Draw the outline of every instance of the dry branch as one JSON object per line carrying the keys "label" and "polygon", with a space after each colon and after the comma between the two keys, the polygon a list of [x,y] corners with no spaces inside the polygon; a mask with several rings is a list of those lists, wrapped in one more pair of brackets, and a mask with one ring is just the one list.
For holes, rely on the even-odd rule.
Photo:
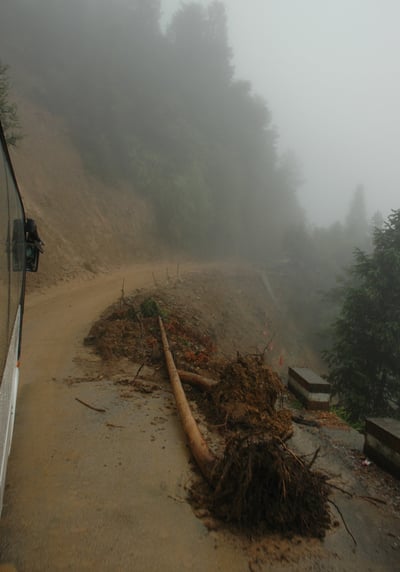
{"label": "dry branch", "polygon": [[293,415],[292,418],[292,419],[295,423],[313,427],[320,427],[321,425],[320,423],[314,420],[307,419],[302,416],[297,416]]}
{"label": "dry branch", "polygon": [[330,502],[336,509],[341,518],[345,528],[348,534],[349,534],[353,541],[356,546],[357,546],[357,542],[354,536],[350,530],[344,518],[343,514],[338,506],[333,500],[329,499],[328,498],[328,502]]}
{"label": "dry branch", "polygon": [[181,381],[200,388],[206,391],[210,391],[218,382],[212,379],[190,372],[182,370],[178,370],[179,378],[180,376]]}
{"label": "dry branch", "polygon": [[370,496],[360,495],[359,494],[358,498],[374,503],[376,503],[386,505],[387,503],[385,500]]}
{"label": "dry branch", "polygon": [[105,413],[106,411],[106,410],[101,408],[97,408],[91,405],[76,397],[75,400],[92,410],[96,411],[97,412]]}
{"label": "dry branch", "polygon": [[316,460],[320,450],[320,447],[318,447],[315,452],[311,461],[308,466],[308,467],[310,470],[312,466]]}
{"label": "dry branch", "polygon": [[145,363],[142,363],[138,369],[133,380],[133,382],[135,382],[139,376],[139,375],[141,371],[145,365]]}

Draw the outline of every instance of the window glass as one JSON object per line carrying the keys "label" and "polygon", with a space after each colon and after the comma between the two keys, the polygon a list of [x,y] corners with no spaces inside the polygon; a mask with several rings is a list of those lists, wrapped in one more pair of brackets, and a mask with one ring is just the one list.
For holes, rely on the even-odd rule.
{"label": "window glass", "polygon": [[6,167],[8,181],[9,209],[10,263],[10,305],[9,328],[8,335],[10,340],[18,307],[21,301],[21,295],[23,286],[24,254],[24,225],[23,212],[19,196],[16,190],[10,173]]}
{"label": "window glass", "polygon": [[7,182],[4,158],[1,152],[0,161],[0,380],[2,375],[8,348],[8,344],[9,318],[8,314],[9,308],[9,279],[8,256],[7,252],[9,243],[8,238],[9,227],[8,220],[8,203]]}
{"label": "window glass", "polygon": [[4,153],[1,148],[0,167],[0,372],[2,376],[18,308],[20,303],[23,289],[25,258],[25,247],[24,216],[20,198]]}

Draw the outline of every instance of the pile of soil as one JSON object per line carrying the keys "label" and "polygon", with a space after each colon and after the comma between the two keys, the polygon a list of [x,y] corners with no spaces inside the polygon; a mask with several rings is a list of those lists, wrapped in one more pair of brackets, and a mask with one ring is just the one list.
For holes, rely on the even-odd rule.
{"label": "pile of soil", "polygon": [[[159,340],[157,319],[142,316],[141,305],[150,299],[158,305],[167,328],[170,344],[178,369],[202,370],[203,360],[208,361],[203,371],[215,371],[213,360],[231,359],[238,348],[242,354],[266,353],[269,361],[277,367],[281,353],[291,337],[282,335],[285,330],[274,306],[266,292],[264,284],[256,272],[241,268],[221,271],[211,269],[200,273],[187,274],[168,279],[166,284],[160,286],[155,282],[154,288],[138,291],[134,295],[122,296],[116,304],[105,312],[89,334],[88,339],[105,359],[127,357],[138,363],[145,362],[150,365],[159,361],[159,355],[154,355],[154,339]],[[201,332],[205,347],[195,343],[197,332]],[[111,331],[111,324],[105,324],[110,319],[117,321]],[[184,323],[183,333],[179,328]],[[135,313],[139,321],[134,318]]]}
{"label": "pile of soil", "polygon": [[[160,367],[164,362],[157,317],[161,314],[177,368],[203,374],[218,382],[206,392],[192,389],[189,393],[195,400],[208,425],[208,434],[217,436],[214,428],[218,427],[218,439],[223,445],[214,468],[211,488],[204,483],[192,490],[191,498],[194,503],[206,506],[218,519],[247,528],[289,532],[310,536],[322,537],[329,525],[329,515],[327,507],[328,487],[324,476],[311,470],[310,465],[289,450],[285,443],[292,433],[291,413],[277,403],[285,390],[276,372],[265,363],[265,352],[241,354],[229,358],[219,349],[219,337],[208,314],[187,302],[182,306],[182,298],[177,295],[177,289],[182,288],[181,283],[173,288],[141,292],[130,298],[123,298],[105,313],[92,328],[86,340],[106,360],[122,357],[127,357],[138,363]],[[225,308],[223,318],[228,319]],[[196,291],[196,285],[189,291]]]}
{"label": "pile of soil", "polygon": [[93,346],[96,352],[105,360],[110,360],[125,357],[136,363],[152,366],[158,365],[163,362],[158,321],[158,315],[163,316],[171,347],[176,363],[183,369],[201,371],[210,370],[214,372],[219,368],[218,364],[210,365],[216,354],[215,333],[210,329],[197,327],[181,315],[179,308],[175,307],[172,291],[163,291],[155,288],[152,292],[140,292],[134,296],[121,298],[118,302],[109,308],[91,328],[89,333],[85,340],[85,344]]}

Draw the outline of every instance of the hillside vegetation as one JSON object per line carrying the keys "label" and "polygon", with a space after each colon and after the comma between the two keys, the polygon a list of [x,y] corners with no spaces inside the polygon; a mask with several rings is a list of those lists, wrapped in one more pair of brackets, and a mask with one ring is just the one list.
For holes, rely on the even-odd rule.
{"label": "hillside vegetation", "polygon": [[293,155],[278,155],[277,136],[267,104],[254,93],[250,83],[236,79],[223,2],[210,2],[208,9],[197,3],[184,3],[164,31],[161,25],[161,9],[158,0],[83,0],[66,2],[51,0],[4,0],[0,28],[0,48],[14,85],[13,99],[18,103],[22,138],[14,158],[29,214],[37,218],[47,247],[38,281],[58,280],[80,272],[96,271],[141,258],[176,254],[178,258],[198,256],[223,258],[238,255],[264,265],[278,278],[276,289],[281,291],[292,315],[314,343],[324,348],[326,341],[319,332],[336,314],[320,294],[335,285],[336,276],[350,261],[353,247],[370,248],[370,234],[362,185],[356,189],[347,220],[325,229],[310,228],[295,193],[302,180]]}
{"label": "hillside vegetation", "polygon": [[28,286],[47,285],[79,275],[90,274],[135,260],[143,260],[153,256],[156,251],[161,255],[160,246],[154,234],[154,216],[151,208],[144,199],[132,193],[127,183],[122,182],[108,185],[85,170],[81,157],[73,145],[64,121],[18,95],[17,101],[24,137],[16,149],[12,149],[12,158],[24,201],[27,214],[37,220],[41,236],[45,243],[45,253],[40,260],[39,273],[28,276]]}
{"label": "hillside vegetation", "polygon": [[[287,228],[303,217],[296,198],[297,172],[291,157],[279,157],[276,148],[277,138],[266,103],[253,93],[249,83],[235,79],[224,5],[214,1],[207,9],[196,3],[183,4],[165,32],[160,25],[161,8],[157,0],[116,1],[86,0],[63,2],[51,0],[4,0],[0,28],[2,54],[10,66],[17,92],[60,119],[62,138],[72,140],[85,169],[88,183],[88,204],[84,190],[71,213],[75,189],[64,187],[65,212],[74,216],[93,200],[108,201],[110,217],[120,199],[119,191],[107,196],[100,189],[123,189],[136,201],[144,201],[154,215],[155,234],[164,245],[194,254],[208,255],[229,255],[238,253],[257,260],[264,260],[267,252],[279,252],[281,240]],[[69,167],[58,166],[58,182],[66,183]],[[38,140],[37,126],[30,125],[33,130],[31,144]],[[83,217],[87,226],[89,212]],[[57,184],[50,191],[57,193]],[[121,225],[123,235],[127,226]]]}
{"label": "hillside vegetation", "polygon": [[[34,279],[42,283],[66,279],[79,273],[92,273],[139,259],[159,257],[222,259],[237,256],[258,264],[278,306],[286,310],[285,327],[291,322],[303,333],[302,345],[326,351],[340,397],[346,395],[350,380],[359,380],[354,396],[350,390],[344,403],[354,417],[398,407],[398,329],[394,320],[389,334],[387,324],[394,311],[375,282],[358,284],[356,268],[371,263],[379,283],[387,279],[394,300],[398,298],[398,284],[391,281],[391,269],[396,267],[397,247],[388,250],[394,261],[373,266],[375,239],[392,227],[378,212],[368,221],[363,184],[356,185],[346,220],[326,228],[310,227],[295,194],[302,180],[294,155],[278,153],[278,137],[267,102],[255,94],[250,83],[236,78],[224,4],[217,0],[207,3],[183,2],[165,29],[161,24],[161,2],[152,0],[3,0],[0,34],[0,113],[8,103],[8,96],[17,102],[22,139],[13,157],[29,215],[36,218],[47,248],[40,275]],[[352,324],[364,323],[369,327],[361,329],[361,357],[356,364],[347,360],[343,345],[354,355]],[[357,314],[352,303],[354,292],[367,302]],[[345,276],[344,287],[335,289],[338,275]],[[15,106],[11,102],[8,115],[13,127]],[[368,403],[359,410],[360,394],[368,396]],[[5,71],[11,75],[14,87],[11,93]],[[364,344],[364,330],[373,333]],[[373,347],[364,358],[365,347]],[[353,268],[346,278],[345,267]]]}

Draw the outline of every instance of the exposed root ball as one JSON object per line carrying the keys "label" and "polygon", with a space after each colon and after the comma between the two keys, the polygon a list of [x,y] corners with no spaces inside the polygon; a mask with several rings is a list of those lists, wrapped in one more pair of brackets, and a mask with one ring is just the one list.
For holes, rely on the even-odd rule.
{"label": "exposed root ball", "polygon": [[269,437],[276,437],[283,438],[289,434],[292,425],[290,411],[276,411],[275,407],[278,396],[283,393],[284,388],[276,372],[264,364],[261,356],[238,356],[235,360],[227,363],[221,373],[221,382],[211,388],[210,394],[214,409],[214,415],[221,422],[226,422],[228,429],[256,432],[264,430],[268,433]]}
{"label": "exposed root ball", "polygon": [[224,456],[215,469],[215,478],[216,486],[213,495],[213,510],[216,515],[226,521],[233,522],[246,527],[264,526],[269,530],[287,533],[296,533],[306,536],[323,537],[329,525],[329,515],[327,503],[328,489],[325,478],[320,473],[311,471],[301,458],[296,457],[281,441],[273,439],[268,440],[254,437],[234,437],[227,445]]}
{"label": "exposed root ball", "polygon": [[233,402],[237,403],[245,401],[247,405],[262,409],[270,416],[275,414],[275,406],[277,398],[283,391],[283,386],[277,374],[270,368],[264,364],[261,356],[242,356],[238,355],[237,359],[226,364],[224,369],[221,374],[221,380],[217,387],[213,389],[213,397],[216,404],[223,408]]}

